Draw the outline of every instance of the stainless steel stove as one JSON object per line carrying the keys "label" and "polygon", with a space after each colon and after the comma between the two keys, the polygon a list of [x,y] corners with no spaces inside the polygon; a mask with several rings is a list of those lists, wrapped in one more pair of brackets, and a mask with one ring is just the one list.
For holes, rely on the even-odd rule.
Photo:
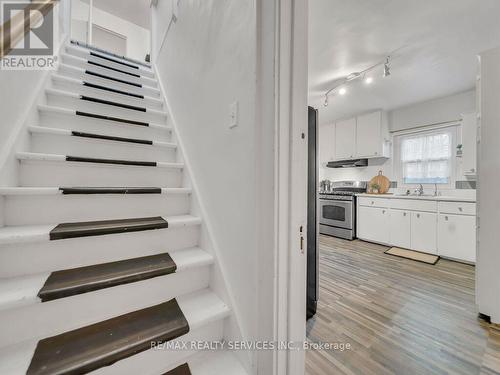
{"label": "stainless steel stove", "polygon": [[356,238],[356,194],[366,192],[367,186],[367,181],[342,181],[334,182],[325,186],[323,190],[319,192],[319,213],[320,233],[345,239],[352,240]]}

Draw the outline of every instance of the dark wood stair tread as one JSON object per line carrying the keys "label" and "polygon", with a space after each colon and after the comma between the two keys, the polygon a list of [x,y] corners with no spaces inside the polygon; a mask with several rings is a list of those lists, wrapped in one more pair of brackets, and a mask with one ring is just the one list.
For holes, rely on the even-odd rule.
{"label": "dark wood stair tread", "polygon": [[162,194],[162,189],[158,187],[62,187],[58,189],[65,195],[90,194]]}
{"label": "dark wood stair tread", "polygon": [[82,237],[103,235],[121,233],[159,229],[168,228],[168,222],[160,216],[154,217],[113,220],[95,221],[84,222],[66,223],[60,224],[53,229],[50,233],[50,239],[55,240]]}
{"label": "dark wood stair tread", "polygon": [[78,131],[73,131],[70,133],[74,136],[87,138],[98,139],[99,139],[122,142],[135,143],[147,145],[153,145],[153,141],[133,138],[120,137],[114,136],[105,135],[90,133]]}
{"label": "dark wood stair tread", "polygon": [[93,118],[110,121],[119,122],[134,125],[140,126],[144,126],[148,127],[150,123],[140,121],[132,120],[125,119],[112,116],[100,115],[77,110],[75,113],[78,116]]}
{"label": "dark wood stair tread", "polygon": [[94,158],[86,157],[70,156],[66,156],[66,161],[77,162],[97,163],[100,164],[109,164],[122,165],[135,166],[156,167],[158,162],[142,161],[122,160],[116,159],[112,159]]}
{"label": "dark wood stair tread", "polygon": [[151,348],[153,343],[165,342],[175,339],[189,332],[189,325],[176,300],[174,299],[164,303],[126,314],[39,341],[27,372],[28,375],[61,374],[80,374],[92,371]]}
{"label": "dark wood stair tread", "polygon": [[184,363],[186,364],[181,365],[176,368],[165,373],[162,375],[191,375],[191,372],[187,363]]}
{"label": "dark wood stair tread", "polygon": [[169,254],[165,253],[156,255],[137,258],[78,268],[53,272],[46,281],[44,285],[38,294],[42,301],[44,302],[102,289],[134,282],[174,273],[177,267]]}

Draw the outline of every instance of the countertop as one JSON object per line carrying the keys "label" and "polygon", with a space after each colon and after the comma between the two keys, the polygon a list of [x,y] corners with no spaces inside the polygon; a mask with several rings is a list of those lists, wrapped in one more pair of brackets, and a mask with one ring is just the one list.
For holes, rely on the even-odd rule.
{"label": "countertop", "polygon": [[376,194],[360,193],[355,196],[362,197],[376,198],[403,199],[423,200],[438,201],[461,202],[468,202],[475,203],[477,199],[465,197],[440,195],[438,196],[420,196],[408,195],[386,194]]}

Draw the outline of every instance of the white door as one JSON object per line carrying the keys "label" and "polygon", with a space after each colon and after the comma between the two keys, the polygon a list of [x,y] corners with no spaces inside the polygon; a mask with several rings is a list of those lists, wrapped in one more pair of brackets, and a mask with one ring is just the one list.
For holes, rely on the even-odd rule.
{"label": "white door", "polygon": [[389,227],[388,223],[389,217],[389,209],[359,206],[358,210],[357,227],[357,234],[359,238],[369,241],[386,244],[389,243]]}
{"label": "white door", "polygon": [[472,216],[458,215],[440,214],[438,220],[438,255],[468,262],[476,262],[476,217]]}
{"label": "white door", "polygon": [[356,118],[340,121],[335,124],[335,159],[339,160],[346,159],[350,159],[355,157],[356,137]]}
{"label": "white door", "polygon": [[334,160],[335,156],[334,153],[335,131],[335,124],[328,124],[330,125],[319,126],[319,157],[320,163],[325,164],[330,161]]}
{"label": "white door", "polygon": [[391,210],[390,213],[389,225],[390,229],[390,244],[397,247],[406,248],[411,248],[411,213],[407,211],[399,210]]}
{"label": "white door", "polygon": [[432,254],[437,254],[437,214],[433,213],[419,212],[412,212],[411,219],[411,249]]}
{"label": "white door", "polygon": [[362,115],[357,117],[356,134],[356,157],[365,157],[382,156],[381,124],[382,120],[382,115],[380,111],[369,113],[370,114]]}

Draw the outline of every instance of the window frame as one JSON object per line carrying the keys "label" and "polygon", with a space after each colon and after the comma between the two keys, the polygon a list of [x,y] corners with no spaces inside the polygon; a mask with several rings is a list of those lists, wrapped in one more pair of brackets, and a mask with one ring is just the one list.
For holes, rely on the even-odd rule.
{"label": "window frame", "polygon": [[[394,152],[393,157],[394,162],[393,164],[394,174],[399,188],[412,190],[418,187],[420,183],[416,183],[408,184],[404,182],[403,175],[403,164],[401,160],[401,141],[406,137],[424,136],[444,132],[450,132],[451,136],[450,176],[448,184],[438,183],[437,185],[440,190],[454,189],[456,184],[457,172],[456,148],[458,143],[460,123],[456,123],[445,126],[435,127],[412,131],[403,131],[395,133],[393,137]],[[434,186],[434,183],[421,183],[424,187]]]}

